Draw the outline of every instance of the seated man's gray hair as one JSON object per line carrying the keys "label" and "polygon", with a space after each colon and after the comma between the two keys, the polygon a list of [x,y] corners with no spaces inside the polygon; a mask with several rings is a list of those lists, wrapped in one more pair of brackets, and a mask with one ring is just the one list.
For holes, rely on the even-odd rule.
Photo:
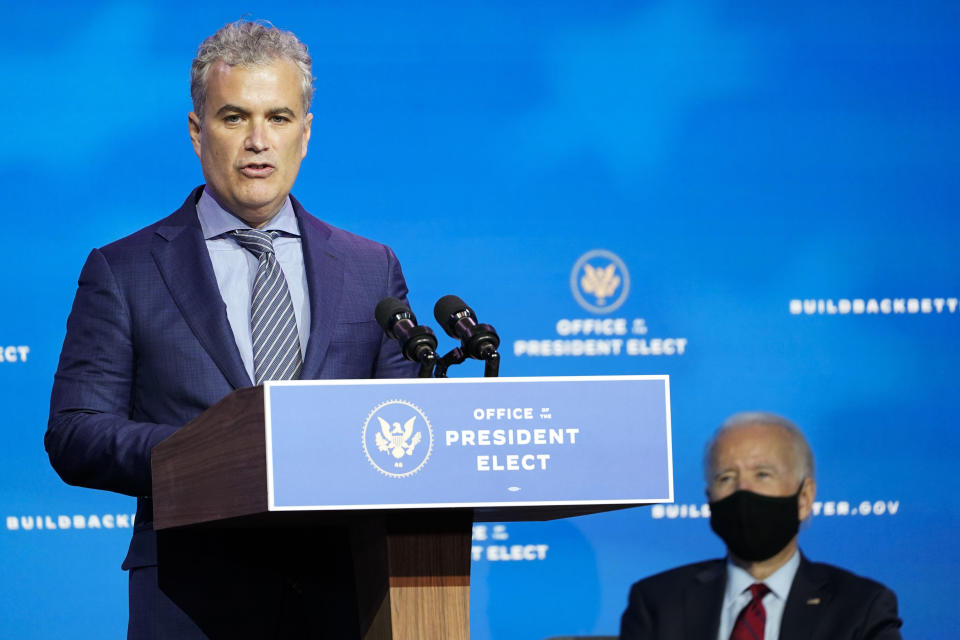
{"label": "seated man's gray hair", "polygon": [[806,438],[797,426],[787,418],[770,412],[758,411],[737,413],[727,418],[707,443],[704,454],[704,474],[706,482],[710,484],[713,478],[715,449],[718,438],[728,430],[751,425],[771,425],[781,427],[787,431],[791,440],[794,456],[794,467],[799,480],[814,477],[814,463],[812,451]]}

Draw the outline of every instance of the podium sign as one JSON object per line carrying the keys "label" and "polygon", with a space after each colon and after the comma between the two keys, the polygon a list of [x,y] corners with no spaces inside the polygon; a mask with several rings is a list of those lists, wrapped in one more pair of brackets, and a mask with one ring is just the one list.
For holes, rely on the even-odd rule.
{"label": "podium sign", "polygon": [[[238,623],[235,610],[264,613],[255,619],[286,624],[287,604],[275,602],[271,584],[297,584],[298,602],[332,602],[330,594],[355,594],[359,626],[363,640],[468,640],[471,527],[474,521],[548,519],[673,500],[669,384],[667,376],[577,377],[268,382],[265,386],[237,390],[153,449],[153,493],[160,571],[183,610],[211,625]],[[337,547],[350,547],[351,570],[327,566],[329,559],[316,535],[343,536]],[[290,637],[314,637],[331,620],[311,614],[313,603],[291,620],[304,628]],[[209,598],[209,593],[226,593],[241,579],[264,588],[225,598]],[[240,575],[204,570],[211,553]],[[333,606],[331,615],[350,616],[351,605]],[[209,635],[237,638],[233,631]]]}
{"label": "podium sign", "polygon": [[434,508],[535,507],[614,504],[623,505],[668,502],[673,499],[668,377],[664,376],[599,376],[581,377],[269,382],[264,389],[268,503],[269,511]]}

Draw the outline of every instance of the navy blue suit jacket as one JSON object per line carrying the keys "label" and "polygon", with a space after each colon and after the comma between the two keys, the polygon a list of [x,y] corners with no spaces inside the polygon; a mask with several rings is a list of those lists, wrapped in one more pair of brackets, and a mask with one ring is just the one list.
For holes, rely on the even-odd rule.
{"label": "navy blue suit jacket", "polygon": [[[91,252],[82,270],[53,387],[45,445],[55,470],[70,484],[138,496],[135,530],[124,569],[156,563],[156,544],[152,524],[150,452],[155,445],[234,390],[252,385],[235,343],[202,234],[195,207],[203,188],[198,186],[174,214],[127,237]],[[311,309],[311,324],[301,379],[395,377],[412,377],[417,366],[403,359],[396,342],[387,338],[374,319],[376,302],[390,295],[404,300],[407,290],[399,263],[390,248],[323,223],[292,200],[300,230]]]}
{"label": "navy blue suit jacket", "polygon": [[[895,594],[881,584],[830,565],[811,562],[802,557],[788,596],[781,624],[780,640],[900,640],[900,622]],[[687,565],[655,575],[635,583],[630,592],[628,606],[621,620],[621,640],[713,640],[717,638],[726,579],[726,561],[721,559]]]}

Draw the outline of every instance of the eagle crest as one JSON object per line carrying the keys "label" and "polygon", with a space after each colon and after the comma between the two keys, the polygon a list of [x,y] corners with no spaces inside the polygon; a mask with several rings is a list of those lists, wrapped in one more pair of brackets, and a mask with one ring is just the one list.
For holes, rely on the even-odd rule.
{"label": "eagle crest", "polygon": [[421,432],[413,433],[416,416],[412,417],[402,425],[398,422],[393,422],[392,426],[388,421],[379,416],[380,432],[375,435],[376,443],[379,450],[390,453],[393,457],[398,459],[406,455],[412,455],[415,447],[421,440]]}
{"label": "eagle crest", "polygon": [[621,278],[615,273],[616,269],[615,264],[611,262],[608,266],[604,268],[598,267],[596,268],[589,264],[584,264],[584,273],[580,281],[582,289],[587,293],[593,294],[596,298],[598,306],[605,304],[606,298],[611,297],[621,282]]}

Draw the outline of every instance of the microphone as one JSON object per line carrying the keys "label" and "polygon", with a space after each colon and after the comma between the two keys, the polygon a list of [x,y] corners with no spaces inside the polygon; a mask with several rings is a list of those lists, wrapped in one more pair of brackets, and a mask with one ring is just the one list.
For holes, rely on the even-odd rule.
{"label": "microphone", "polygon": [[388,297],[381,300],[375,308],[375,317],[377,322],[388,336],[400,342],[402,354],[406,359],[417,362],[424,363],[425,359],[432,360],[436,358],[437,340],[432,330],[428,327],[418,325],[416,317],[406,304],[394,297]]}
{"label": "microphone", "polygon": [[463,350],[467,356],[475,359],[486,360],[496,353],[500,343],[500,339],[494,328],[488,324],[478,324],[473,309],[457,296],[447,295],[438,300],[434,308],[434,317],[447,334],[451,337],[461,340]]}

